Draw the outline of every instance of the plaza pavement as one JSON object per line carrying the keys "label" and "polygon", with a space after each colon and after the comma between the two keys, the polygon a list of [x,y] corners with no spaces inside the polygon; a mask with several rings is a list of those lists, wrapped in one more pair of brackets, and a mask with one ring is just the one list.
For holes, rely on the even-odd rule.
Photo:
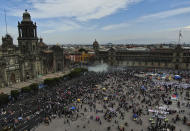
{"label": "plaza pavement", "polygon": [[[85,104],[74,102],[75,104],[72,103],[71,105],[76,105],[76,107],[79,107],[79,112],[76,112],[79,114],[79,118],[76,120],[71,120],[71,118],[64,117],[62,118],[57,118],[53,120],[50,124],[51,125],[41,124],[37,127],[32,130],[37,131],[108,131],[106,127],[111,127],[110,131],[119,131],[118,126],[119,125],[124,125],[125,122],[127,122],[129,126],[125,126],[125,131],[147,131],[147,127],[150,125],[149,118],[153,117],[152,116],[152,113],[149,114],[148,115],[144,108],[143,110],[143,114],[141,117],[142,121],[143,121],[142,125],[138,124],[134,120],[133,122],[132,118],[133,113],[132,110],[127,111],[123,110],[121,111],[124,112],[124,119],[121,119],[118,114],[118,117],[113,118],[111,122],[106,121],[104,118],[104,114],[105,114],[106,110],[103,106],[104,105],[102,101],[97,101],[96,103],[95,101],[96,107],[96,109],[101,110],[103,110],[104,113],[99,112],[100,113],[96,113],[96,111],[92,109],[90,110],[91,107],[87,104]],[[176,128],[175,131],[190,131],[189,127],[185,125],[180,121],[180,122],[175,123]],[[184,105],[183,104],[180,108],[185,110],[185,113],[180,114],[181,116],[186,115],[188,118],[189,114],[189,109]],[[169,105],[169,108],[180,110],[177,106],[177,103],[173,101],[173,105]],[[170,123],[172,123],[171,120],[176,114],[172,114],[167,116],[169,120]],[[96,116],[99,116],[101,120],[102,124],[100,124],[95,120],[94,120]],[[127,92],[128,88],[124,86],[128,84],[127,83],[123,84],[122,82],[123,85],[121,86],[125,89],[122,91]],[[118,101],[114,99],[113,103],[117,105],[114,107],[118,107]],[[183,103],[184,97],[180,96],[179,100]],[[101,83],[98,87],[104,87]],[[90,116],[93,116],[93,120],[90,119]],[[84,105],[80,109],[81,104]],[[86,107],[87,111],[83,111]],[[115,124],[115,120],[119,122]],[[69,120],[69,123],[66,121]],[[134,101],[137,102],[137,100]]]}
{"label": "plaza pavement", "polygon": [[45,79],[50,78],[60,77],[69,73],[71,71],[69,70],[65,70],[67,71],[54,73],[48,74],[47,74],[43,76],[33,79],[23,82],[20,82],[13,85],[8,86],[10,87],[0,88],[0,93],[10,94],[11,90],[15,90],[20,89],[27,86],[31,85],[33,83],[42,83]]}

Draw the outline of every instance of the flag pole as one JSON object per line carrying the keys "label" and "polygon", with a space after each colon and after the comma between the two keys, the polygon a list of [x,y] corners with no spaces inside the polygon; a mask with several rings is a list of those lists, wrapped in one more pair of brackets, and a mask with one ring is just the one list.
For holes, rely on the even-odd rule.
{"label": "flag pole", "polygon": [[6,30],[6,34],[8,34],[7,27],[7,21],[6,14],[6,10],[4,9],[5,16],[5,20]]}
{"label": "flag pole", "polygon": [[180,45],[181,44],[181,40],[182,36],[181,29],[179,32],[179,39],[178,44]]}

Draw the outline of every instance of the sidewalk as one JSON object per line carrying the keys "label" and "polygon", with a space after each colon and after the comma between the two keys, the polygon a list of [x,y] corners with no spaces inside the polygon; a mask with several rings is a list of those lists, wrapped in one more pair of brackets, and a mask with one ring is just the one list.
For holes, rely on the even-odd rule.
{"label": "sidewalk", "polygon": [[38,78],[37,78],[30,80],[29,80],[25,82],[15,83],[17,84],[12,85],[9,87],[4,88],[0,88],[0,93],[10,94],[11,90],[20,89],[20,88],[28,86],[33,83],[42,83],[45,79],[50,78],[60,77],[64,75],[69,73],[71,71],[67,71],[63,72],[59,72],[45,75]]}

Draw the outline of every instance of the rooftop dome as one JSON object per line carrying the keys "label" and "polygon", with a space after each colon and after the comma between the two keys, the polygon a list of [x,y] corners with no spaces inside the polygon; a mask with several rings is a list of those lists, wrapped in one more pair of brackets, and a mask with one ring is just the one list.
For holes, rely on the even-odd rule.
{"label": "rooftop dome", "polygon": [[23,21],[31,21],[31,18],[30,13],[26,12],[28,11],[26,9],[25,12],[23,14]]}
{"label": "rooftop dome", "polygon": [[2,46],[3,48],[8,47],[13,47],[14,46],[13,43],[13,38],[8,34],[6,34],[5,37],[2,37]]}
{"label": "rooftop dome", "polygon": [[42,38],[40,38],[39,47],[44,48],[44,49],[49,47],[44,43]]}
{"label": "rooftop dome", "polygon": [[99,45],[99,44],[96,40],[95,38],[95,42],[94,40],[93,45]]}
{"label": "rooftop dome", "polygon": [[10,36],[12,35],[6,34],[4,38],[12,40],[14,39]]}

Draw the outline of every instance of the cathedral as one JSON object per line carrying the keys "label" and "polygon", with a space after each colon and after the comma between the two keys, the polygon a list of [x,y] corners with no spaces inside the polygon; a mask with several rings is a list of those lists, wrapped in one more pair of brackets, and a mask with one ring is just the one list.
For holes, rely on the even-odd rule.
{"label": "cathedral", "polygon": [[37,78],[43,75],[48,73],[52,73],[56,72],[63,71],[64,67],[64,54],[63,50],[60,46],[56,45],[55,45],[50,48],[44,43],[42,38],[39,39],[37,35],[37,25],[31,19],[30,13],[26,10],[23,14],[23,18],[21,22],[18,22],[18,46],[14,45],[13,42],[13,38],[8,34],[7,34],[3,37],[2,38],[2,44],[0,47],[0,88],[3,87],[7,87],[12,85],[13,84],[23,81],[28,81],[26,80]]}

